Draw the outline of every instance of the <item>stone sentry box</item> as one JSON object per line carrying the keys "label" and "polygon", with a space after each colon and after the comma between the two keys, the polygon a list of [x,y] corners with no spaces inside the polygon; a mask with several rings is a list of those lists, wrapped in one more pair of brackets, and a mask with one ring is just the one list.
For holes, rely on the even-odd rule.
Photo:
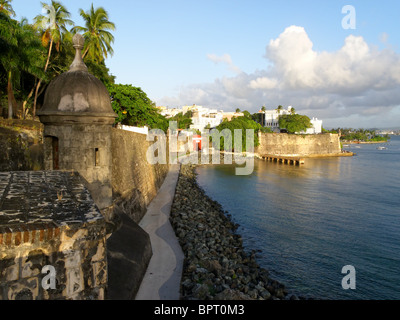
{"label": "stone sentry box", "polygon": [[[112,204],[112,150],[111,131],[116,115],[112,109],[109,93],[103,83],[88,72],[81,55],[85,39],[77,33],[73,38],[76,54],[68,72],[62,74],[53,80],[47,88],[43,105],[37,114],[44,125],[44,145],[45,171],[33,172],[12,172],[0,173],[0,299],[105,299],[107,284],[106,225],[106,219],[99,210],[106,211]],[[51,266],[55,271],[56,285],[54,289],[42,285],[42,281],[46,274],[42,274],[43,267]]]}
{"label": "stone sentry box", "polygon": [[[0,172],[0,300],[32,299],[36,300],[49,299],[105,299],[107,286],[106,223],[79,174],[75,172],[49,171],[40,171],[36,172]],[[53,266],[56,272],[54,289],[43,287],[42,282],[47,273],[42,273],[44,266]]]}
{"label": "stone sentry box", "polygon": [[44,152],[45,170],[77,170],[86,181],[86,185],[100,210],[106,209],[112,205],[112,149],[111,130],[117,116],[113,110],[109,93],[103,83],[89,72],[81,57],[81,53],[84,43],[84,39],[79,33],[73,37],[74,46],[76,50],[76,56],[68,72],[63,73],[52,81],[47,88],[43,105],[38,112],[41,121],[44,125]]}

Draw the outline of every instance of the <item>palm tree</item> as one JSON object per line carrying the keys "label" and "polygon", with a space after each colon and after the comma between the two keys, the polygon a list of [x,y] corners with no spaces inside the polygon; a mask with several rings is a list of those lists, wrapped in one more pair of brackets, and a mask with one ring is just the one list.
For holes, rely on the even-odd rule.
{"label": "palm tree", "polygon": [[263,105],[261,109],[262,113],[262,126],[264,127],[266,123],[264,122],[266,122],[265,119],[265,115],[266,107],[264,106]]}
{"label": "palm tree", "polygon": [[15,13],[11,5],[11,1],[13,0],[0,0],[0,12],[4,13],[5,14],[10,17],[13,16],[15,16]]}
{"label": "palm tree", "polygon": [[241,111],[238,107],[235,111],[236,113],[240,113]]}
{"label": "palm tree", "polygon": [[87,57],[96,62],[103,62],[104,58],[107,58],[109,54],[113,56],[113,50],[111,45],[114,41],[114,37],[110,31],[115,31],[115,24],[109,21],[109,17],[107,11],[102,7],[94,8],[92,3],[90,10],[86,12],[82,9],[80,9],[80,14],[85,22],[85,26],[76,26],[70,31],[75,32],[82,32],[85,39],[85,46],[83,56],[83,58]]}
{"label": "palm tree", "polygon": [[12,55],[12,51],[18,49],[18,44],[17,40],[15,36],[16,30],[16,24],[9,16],[5,11],[1,11],[0,14],[0,63],[4,69],[7,77],[7,91],[6,89],[8,100],[8,117],[12,119],[13,111],[13,104],[15,107],[15,99],[13,93],[13,74],[18,70],[18,66],[15,59],[11,59]]}
{"label": "palm tree", "polygon": [[[69,11],[58,1],[52,0],[50,5],[41,2],[43,9],[47,11],[47,15],[39,15],[35,17],[35,27],[42,31],[42,43],[45,47],[49,46],[46,63],[44,68],[44,72],[46,72],[48,68],[53,47],[54,43],[58,52],[59,50],[65,33],[68,33],[67,26],[70,25],[74,25],[73,21],[69,19],[71,15]],[[35,116],[36,110],[36,105],[38,94],[39,89],[41,84],[41,80],[38,81],[35,92],[35,96],[33,110],[33,116]]]}
{"label": "palm tree", "polygon": [[39,64],[40,59],[36,58],[41,55],[41,46],[40,41],[38,41],[33,31],[28,24],[26,19],[24,19],[20,22],[10,19],[5,13],[0,12],[0,28],[1,32],[0,43],[0,63],[3,67],[6,73],[7,77],[8,114],[8,118],[11,119],[17,106],[14,94],[14,87],[19,85],[22,72],[25,72],[39,78],[43,77],[43,73]]}
{"label": "palm tree", "polygon": [[276,108],[277,114],[278,112],[278,117],[277,119],[280,123],[280,114],[283,109],[283,107],[284,106],[280,105]]}
{"label": "palm tree", "polygon": [[296,112],[295,108],[292,107],[290,111],[291,114],[294,115],[296,114]]}
{"label": "palm tree", "polygon": [[[34,77],[34,85],[31,90],[27,95],[23,95],[22,111],[22,115],[25,120],[28,111],[27,106],[28,102],[34,93],[37,82],[45,78],[45,73],[43,70],[43,66],[45,59],[45,49],[42,45],[40,40],[37,36],[35,28],[30,24],[29,24],[27,19],[23,18],[20,23],[20,27],[22,28],[23,35],[19,41],[19,46],[21,49],[24,48],[24,53],[27,57],[29,65],[28,73]],[[27,71],[26,67],[23,71]]]}

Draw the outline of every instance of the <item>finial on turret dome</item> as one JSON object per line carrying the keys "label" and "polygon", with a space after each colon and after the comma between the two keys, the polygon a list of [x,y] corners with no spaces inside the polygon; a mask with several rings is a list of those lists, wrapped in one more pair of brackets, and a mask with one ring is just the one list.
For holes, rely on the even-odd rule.
{"label": "finial on turret dome", "polygon": [[76,50],[76,52],[74,60],[70,67],[69,71],[88,71],[87,67],[84,62],[82,58],[82,50],[84,47],[84,38],[82,35],[77,33],[73,37],[72,42],[73,40],[73,46]]}

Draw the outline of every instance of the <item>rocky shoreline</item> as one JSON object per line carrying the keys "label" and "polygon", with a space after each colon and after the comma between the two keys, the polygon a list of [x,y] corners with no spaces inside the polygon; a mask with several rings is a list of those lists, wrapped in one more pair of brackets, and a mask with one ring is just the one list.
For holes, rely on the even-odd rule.
{"label": "rocky shoreline", "polygon": [[181,285],[181,299],[186,300],[254,300],[303,299],[293,295],[289,295],[284,285],[270,278],[268,271],[257,264],[256,257],[256,252],[246,252],[240,235],[236,233],[238,226],[231,219],[230,215],[225,212],[220,204],[210,199],[198,185],[196,180],[195,165],[182,165],[171,210],[170,220],[177,236],[185,256]]}

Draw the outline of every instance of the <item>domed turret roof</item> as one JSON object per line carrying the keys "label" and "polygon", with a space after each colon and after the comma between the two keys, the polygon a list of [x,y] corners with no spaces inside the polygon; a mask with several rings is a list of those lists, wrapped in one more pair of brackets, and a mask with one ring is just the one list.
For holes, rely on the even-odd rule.
{"label": "domed turret roof", "polygon": [[88,70],[82,59],[81,51],[83,48],[84,40],[81,34],[76,34],[73,38],[74,47],[76,50],[76,55],[74,60],[70,67],[69,71],[62,74],[53,80],[49,85],[46,91],[43,107],[38,111],[38,115],[42,117],[47,116],[72,116],[107,117],[116,118],[117,116],[113,110],[111,105],[111,101],[109,93],[107,89],[101,81],[87,71]]}

